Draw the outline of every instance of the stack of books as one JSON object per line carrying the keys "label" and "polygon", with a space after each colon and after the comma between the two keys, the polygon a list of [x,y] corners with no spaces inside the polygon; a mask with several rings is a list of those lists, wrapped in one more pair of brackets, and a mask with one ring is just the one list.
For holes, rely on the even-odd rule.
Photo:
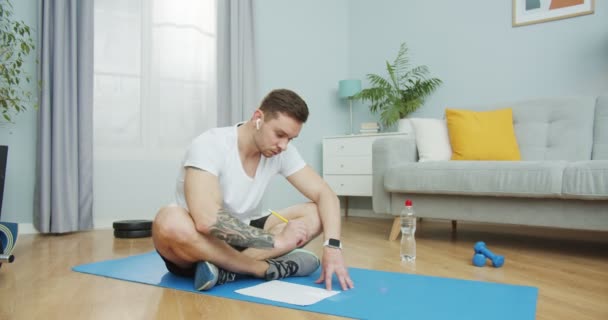
{"label": "stack of books", "polygon": [[378,133],[380,128],[377,122],[363,122],[365,123],[361,123],[360,133],[363,134],[367,134]]}

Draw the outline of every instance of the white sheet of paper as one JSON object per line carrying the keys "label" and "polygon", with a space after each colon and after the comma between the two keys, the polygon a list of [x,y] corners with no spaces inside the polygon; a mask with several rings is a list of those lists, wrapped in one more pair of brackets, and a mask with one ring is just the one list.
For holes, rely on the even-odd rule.
{"label": "white sheet of paper", "polygon": [[314,304],[324,299],[340,293],[339,291],[329,291],[323,288],[314,287],[286,282],[277,280],[267,282],[246,288],[235,290],[236,293],[270,300],[303,306]]}

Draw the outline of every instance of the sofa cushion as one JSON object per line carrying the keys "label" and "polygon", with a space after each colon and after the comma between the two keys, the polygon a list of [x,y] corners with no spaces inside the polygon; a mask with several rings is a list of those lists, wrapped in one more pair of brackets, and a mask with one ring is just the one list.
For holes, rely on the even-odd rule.
{"label": "sofa cushion", "polygon": [[592,160],[608,160],[608,96],[599,96],[596,103],[595,113],[594,136],[593,145]]}
{"label": "sofa cushion", "polygon": [[410,118],[409,120],[414,128],[416,145],[418,152],[418,161],[422,162],[433,161],[450,160],[452,153],[448,133],[446,121],[444,119],[422,118]]}
{"label": "sofa cushion", "polygon": [[595,99],[590,97],[573,98],[558,98],[533,100],[521,103],[514,107],[514,125],[523,160],[569,160],[573,161],[584,160],[590,160],[593,140],[593,124],[595,104]]}
{"label": "sofa cushion", "polygon": [[469,110],[449,109],[445,111],[447,124],[452,152],[451,160],[521,160],[520,154],[514,131],[513,124],[512,110],[509,108],[499,109],[500,110],[484,111],[478,112]]}
{"label": "sofa cushion", "polygon": [[557,97],[553,98],[543,98],[507,103],[488,104],[473,106],[457,107],[461,109],[482,110],[492,110],[502,108],[512,108],[513,112],[514,129],[517,139],[522,160],[532,161],[547,160],[566,160],[577,161],[590,160],[592,150],[594,117],[596,101],[596,97]]}
{"label": "sofa cushion", "polygon": [[595,160],[591,161],[570,162],[565,169],[563,177],[563,190],[564,198],[589,199],[608,199],[608,160]]}
{"label": "sofa cushion", "polygon": [[567,163],[563,161],[544,161],[540,162],[524,161],[440,161],[436,162],[401,163],[390,168],[384,173],[384,186],[387,191],[394,192],[476,195],[505,196],[530,197],[561,197],[562,189],[562,175]]}

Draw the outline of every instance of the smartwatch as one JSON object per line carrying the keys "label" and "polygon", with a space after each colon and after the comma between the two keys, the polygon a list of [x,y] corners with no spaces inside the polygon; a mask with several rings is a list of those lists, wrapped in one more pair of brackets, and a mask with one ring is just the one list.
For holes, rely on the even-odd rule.
{"label": "smartwatch", "polygon": [[329,238],[329,239],[325,241],[323,245],[327,247],[338,249],[342,249],[341,241],[337,239]]}

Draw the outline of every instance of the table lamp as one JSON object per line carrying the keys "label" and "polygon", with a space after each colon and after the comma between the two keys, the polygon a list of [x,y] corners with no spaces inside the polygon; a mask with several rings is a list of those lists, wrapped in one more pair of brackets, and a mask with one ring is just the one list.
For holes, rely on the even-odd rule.
{"label": "table lamp", "polygon": [[353,125],[352,102],[352,97],[361,91],[361,80],[350,79],[346,80],[339,80],[339,95],[341,98],[345,98],[349,100],[350,114],[350,122],[351,134],[353,134]]}

